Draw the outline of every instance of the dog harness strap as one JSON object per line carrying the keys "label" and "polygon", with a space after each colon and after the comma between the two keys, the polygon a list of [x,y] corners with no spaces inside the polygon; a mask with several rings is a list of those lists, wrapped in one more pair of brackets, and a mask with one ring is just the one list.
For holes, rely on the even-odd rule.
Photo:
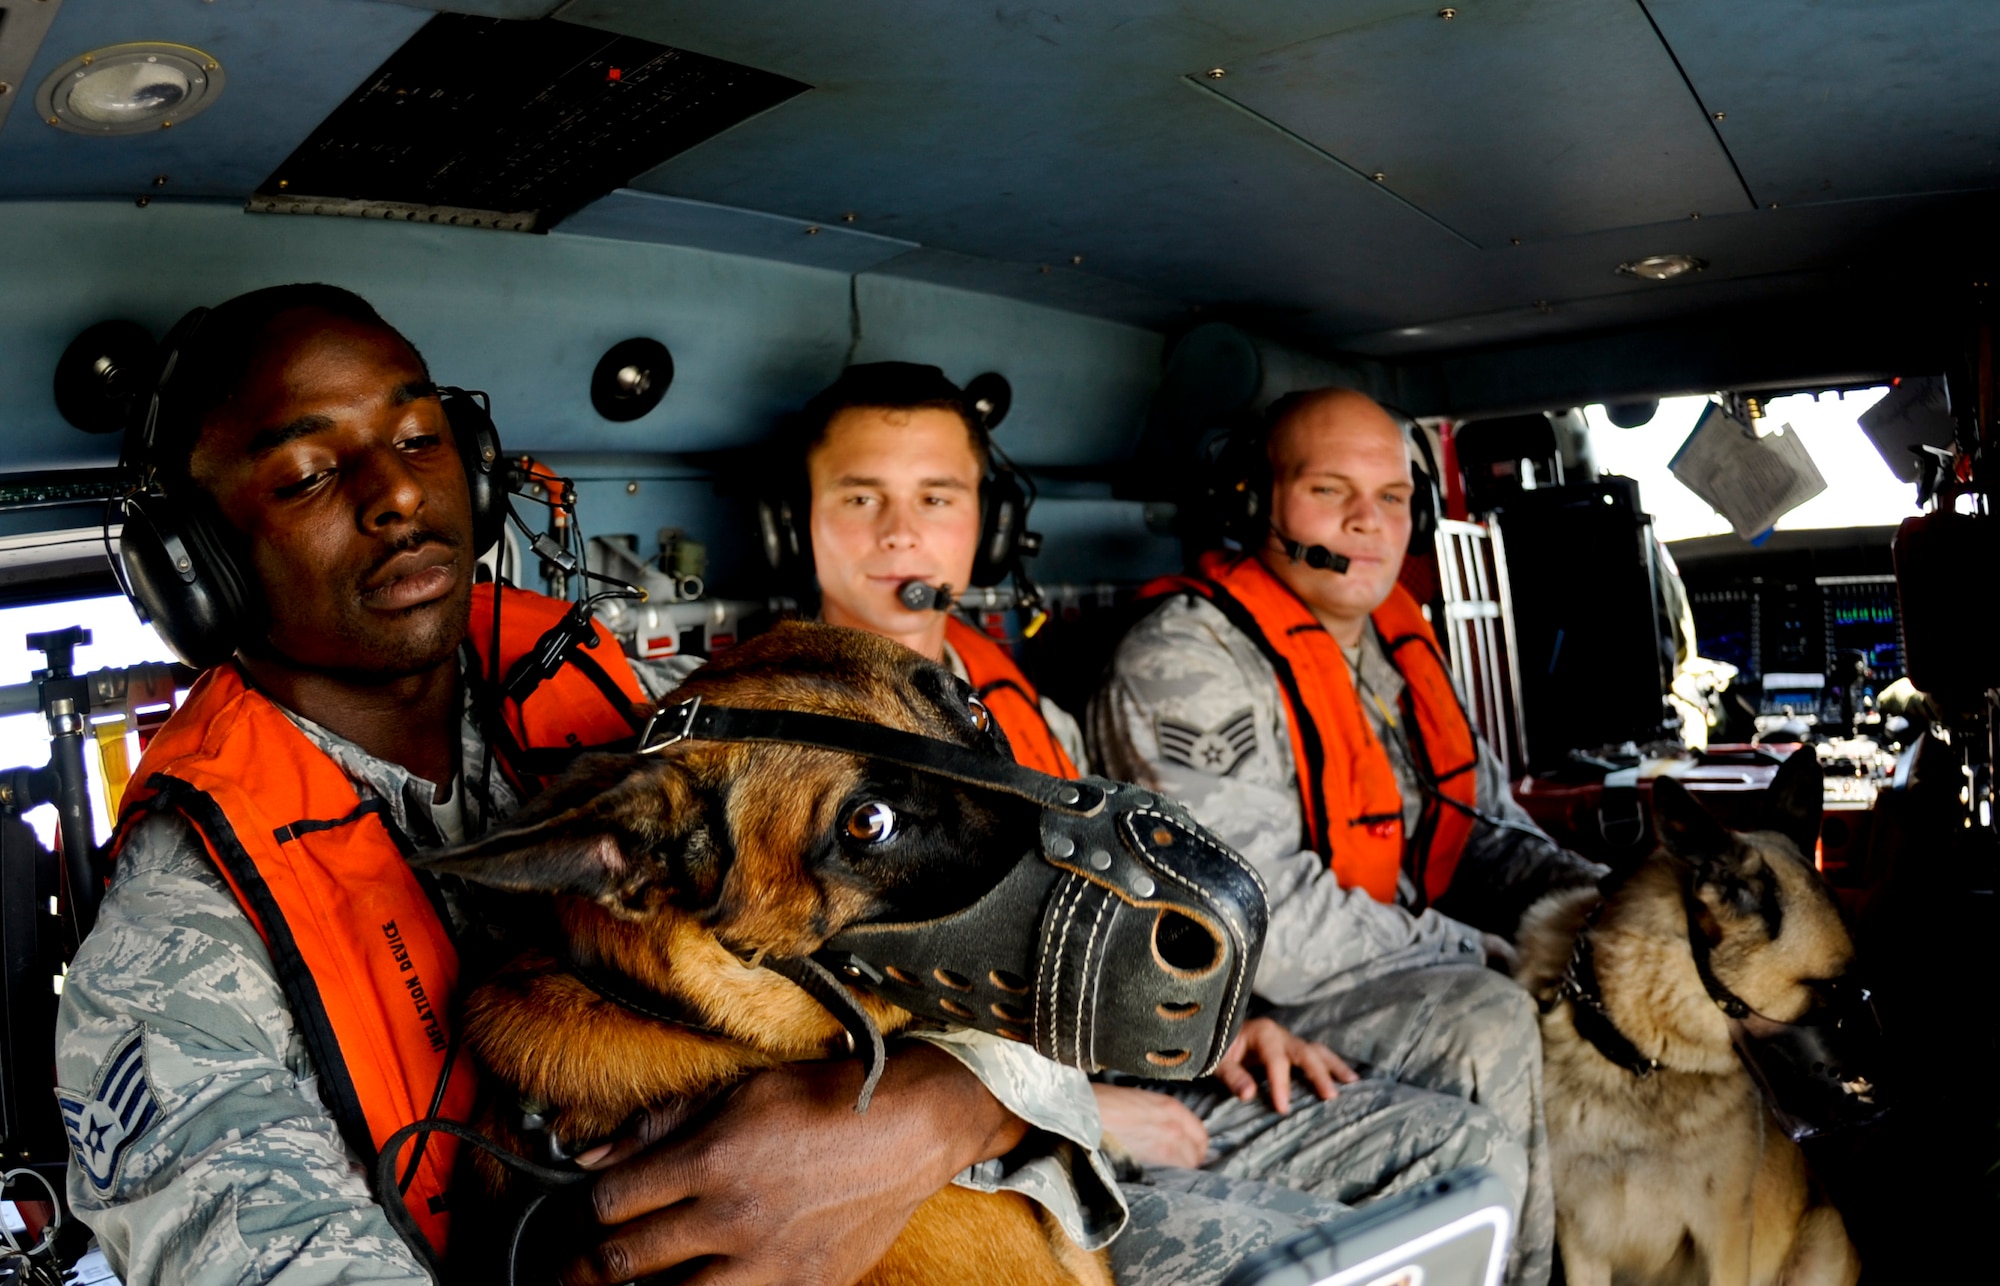
{"label": "dog harness strap", "polygon": [[1620,1031],[1608,1013],[1594,966],[1594,956],[1589,939],[1589,931],[1596,918],[1596,911],[1579,933],[1567,968],[1560,982],[1558,996],[1571,1002],[1572,1020],[1576,1031],[1606,1059],[1642,1080],[1660,1068],[1658,1060],[1645,1055]]}
{"label": "dog harness strap", "polygon": [[805,712],[714,706],[697,697],[660,711],[640,739],[640,753],[652,753],[686,740],[787,743],[860,755],[1026,799],[1043,807],[1078,816],[1093,816],[1105,803],[1104,789],[1089,782],[1064,780],[946,741],[862,721]]}
{"label": "dog harness strap", "polygon": [[824,966],[809,957],[765,959],[764,967],[790,980],[825,1007],[846,1031],[851,1049],[865,1060],[865,1078],[854,1108],[857,1113],[867,1112],[886,1062],[886,1049],[879,1027],[850,991]]}

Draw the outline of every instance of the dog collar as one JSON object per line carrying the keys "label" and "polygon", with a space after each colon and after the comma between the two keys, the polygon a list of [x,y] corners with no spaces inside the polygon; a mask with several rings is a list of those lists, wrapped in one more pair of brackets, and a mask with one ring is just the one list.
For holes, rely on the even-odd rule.
{"label": "dog collar", "polygon": [[944,740],[862,721],[807,712],[707,705],[697,696],[658,711],[639,738],[638,753],[651,754],[688,740],[783,743],[836,750],[875,759],[1031,801],[1045,808],[1082,817],[1093,816],[1105,803],[1105,790],[1094,783],[1049,776],[1005,759]]}
{"label": "dog collar", "polygon": [[1570,1002],[1574,1029],[1604,1058],[1643,1080],[1659,1069],[1659,1061],[1644,1054],[1615,1024],[1604,1001],[1594,965],[1594,956],[1589,935],[1598,915],[1594,910],[1577,938],[1567,967],[1558,985],[1557,998]]}

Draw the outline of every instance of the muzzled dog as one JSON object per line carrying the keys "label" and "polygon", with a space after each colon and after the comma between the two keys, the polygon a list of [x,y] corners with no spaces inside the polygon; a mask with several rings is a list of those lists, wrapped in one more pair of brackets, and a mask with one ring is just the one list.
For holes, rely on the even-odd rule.
{"label": "muzzled dog", "polygon": [[1689,1281],[1746,1286],[1854,1283],[1860,1268],[1839,1213],[1816,1192],[1794,1138],[1879,1115],[1872,1072],[1874,1017],[1849,974],[1855,952],[1835,902],[1810,861],[1821,822],[1822,781],[1816,757],[1808,747],[1787,759],[1768,794],[1769,829],[1728,832],[1670,777],[1652,785],[1659,849],[1615,887],[1555,894],[1530,909],[1520,932],[1521,980],[1540,1001],[1560,1252],[1570,1286]]}
{"label": "muzzled dog", "polygon": [[[1013,766],[996,723],[961,681],[902,647],[860,632],[794,623],[730,651],[680,688],[644,754],[590,756],[530,803],[504,833],[417,863],[515,893],[550,894],[548,935],[469,993],[462,1036],[485,1070],[488,1100],[476,1128],[512,1153],[554,1165],[615,1134],[646,1107],[702,1099],[761,1067],[859,1052],[879,1068],[881,1036],[940,1019],[1002,1032],[1079,1066],[1149,1064],[1153,1075],[1209,1070],[1238,1027],[1262,934],[1263,895],[1245,866],[1172,806],[1128,786],[1049,779]],[[1042,1209],[1022,1196],[949,1187],[926,1203],[867,1282],[909,1284],[979,1277],[999,1283],[1110,1283],[1104,1256],[1080,1251]],[[1009,935],[1002,922],[1025,900],[1111,927],[1091,940],[1102,974],[1043,964],[1092,953],[1049,951],[1032,918]],[[487,1198],[518,1207],[520,1188],[497,1162],[479,1155],[474,1164]],[[1115,1006],[1121,994],[1147,1021],[1090,1021],[1086,993]],[[1134,1028],[1179,1022],[1186,1029],[1176,1047],[1152,1031],[1142,1054],[1121,1046]],[[975,972],[971,960],[913,954],[976,951],[983,940],[1005,965]],[[1152,1002],[1148,984],[1196,996]],[[595,1231],[578,1220],[573,1249]]]}

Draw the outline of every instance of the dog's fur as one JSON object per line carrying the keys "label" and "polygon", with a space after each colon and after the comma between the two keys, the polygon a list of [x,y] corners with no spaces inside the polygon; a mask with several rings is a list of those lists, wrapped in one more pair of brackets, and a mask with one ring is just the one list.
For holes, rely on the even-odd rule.
{"label": "dog's fur", "polygon": [[[483,1112],[479,1129],[518,1154],[526,1148],[507,1110],[523,1097],[549,1106],[545,1119],[572,1150],[613,1136],[644,1108],[699,1099],[761,1068],[845,1051],[844,1030],[815,999],[756,961],[807,955],[844,927],[869,920],[930,918],[976,900],[1033,844],[1033,807],[1009,807],[940,779],[826,750],[789,745],[687,741],[650,756],[590,756],[531,802],[505,831],[419,864],[518,893],[551,895],[555,933],[472,990],[464,1011],[464,1036],[497,1094]],[[711,662],[676,693],[722,706],[796,710],[859,719],[1005,753],[997,723],[980,728],[961,682],[897,644],[858,631],[790,623]],[[885,1286],[982,1280],[1010,1286],[1079,1286],[1112,1282],[1104,1255],[1081,1252],[1041,1207],[1016,1193],[977,1193],[950,1186],[928,1200],[865,1282]],[[685,1006],[712,1032],[647,1019],[601,996],[562,964],[565,955],[612,969]],[[890,804],[899,820],[894,839],[870,846],[845,830],[854,809],[872,800]],[[911,1014],[870,996],[860,997],[886,1035],[910,1024]],[[503,1201],[509,1178],[483,1156],[478,1169],[490,1197]]]}
{"label": "dog's fur", "polygon": [[[1660,848],[1611,891],[1581,890],[1551,895],[1528,912],[1519,935],[1521,982],[1542,1001],[1547,1114],[1556,1189],[1558,1242],[1569,1286],[1685,1282],[1733,1286],[1851,1284],[1860,1268],[1838,1212],[1816,1193],[1800,1150],[1772,1121],[1732,1046],[1728,1025],[1697,974],[1683,889],[1695,890],[1695,929],[1711,942],[1711,965],[1719,981],[1758,1012],[1783,1022],[1796,1021],[1815,1001],[1811,983],[1841,976],[1854,952],[1833,898],[1810,863],[1821,814],[1821,775],[1809,746],[1786,760],[1767,795],[1771,828],[1742,834],[1725,830],[1676,781],[1662,777],[1652,786]],[[1558,992],[1578,935],[1588,930],[1601,995],[1618,1031],[1659,1068],[1644,1079],[1604,1057],[1576,1029],[1574,1005]]]}

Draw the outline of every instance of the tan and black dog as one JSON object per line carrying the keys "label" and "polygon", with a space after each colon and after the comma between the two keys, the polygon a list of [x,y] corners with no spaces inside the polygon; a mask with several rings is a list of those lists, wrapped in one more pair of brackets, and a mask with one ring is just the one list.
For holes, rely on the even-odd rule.
{"label": "tan and black dog", "polygon": [[[467,848],[418,860],[419,864],[513,892],[552,895],[554,932],[469,993],[463,1037],[482,1065],[489,1103],[477,1128],[519,1155],[533,1151],[514,1125],[525,1102],[572,1151],[613,1136],[643,1108],[701,1098],[758,1069],[846,1051],[844,1028],[803,989],[756,962],[808,955],[845,926],[869,920],[922,920],[973,902],[1035,844],[1035,813],[931,776],[829,750],[786,744],[692,741],[644,756],[591,755],[528,804],[507,829]],[[701,670],[674,695],[721,706],[802,711],[862,720],[1005,754],[998,727],[962,682],[902,646],[856,630],[792,623],[732,650]],[[1079,1250],[1039,1205],[1016,1193],[980,1193],[952,1185],[928,1200],[865,1282],[901,1286],[979,1279],[1008,1286],[1071,1286],[1112,1281],[1104,1256]],[[610,970],[686,1015],[681,1023],[644,1017],[578,976]],[[886,1035],[910,1024],[909,1013],[866,995],[861,1000]],[[477,1158],[488,1195],[500,1200],[507,1181],[495,1163]]]}
{"label": "tan and black dog", "polygon": [[1839,1213],[1816,1193],[1799,1147],[1778,1127],[1733,1046],[1729,1022],[1700,973],[1695,950],[1705,944],[1712,977],[1759,1016],[1792,1024],[1815,1005],[1818,992],[1847,972],[1855,952],[1832,895],[1811,864],[1822,808],[1820,770],[1809,746],[1786,760],[1769,792],[1770,830],[1728,832],[1670,777],[1652,784],[1659,849],[1605,896],[1588,889],[1552,895],[1529,910],[1519,936],[1521,982],[1542,1001],[1547,1113],[1556,1191],[1558,1242],[1569,1286],[1682,1282],[1735,1286],[1846,1284],[1857,1280],[1860,1268]]}

